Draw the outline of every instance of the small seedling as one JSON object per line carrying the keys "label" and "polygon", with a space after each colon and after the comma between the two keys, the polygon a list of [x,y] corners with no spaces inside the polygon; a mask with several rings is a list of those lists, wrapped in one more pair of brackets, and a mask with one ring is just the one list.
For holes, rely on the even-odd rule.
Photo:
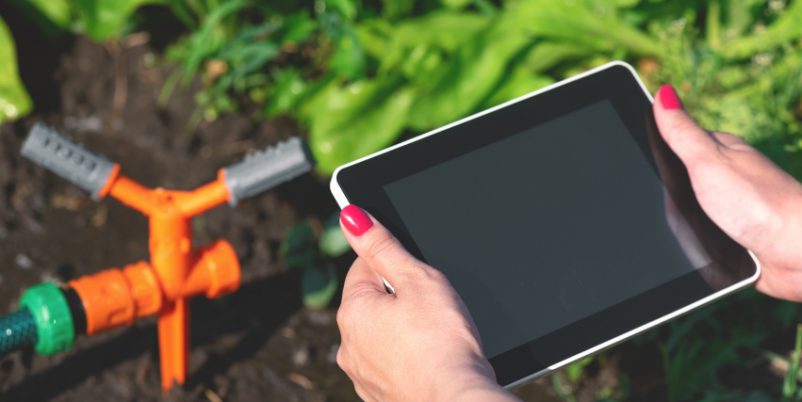
{"label": "small seedling", "polygon": [[325,307],[330,303],[338,288],[339,280],[332,259],[341,256],[349,250],[350,246],[340,230],[338,216],[334,215],[325,222],[320,234],[316,234],[312,226],[307,222],[300,223],[291,228],[280,247],[280,254],[285,264],[290,268],[302,271],[302,290],[304,306],[314,309],[320,309]]}

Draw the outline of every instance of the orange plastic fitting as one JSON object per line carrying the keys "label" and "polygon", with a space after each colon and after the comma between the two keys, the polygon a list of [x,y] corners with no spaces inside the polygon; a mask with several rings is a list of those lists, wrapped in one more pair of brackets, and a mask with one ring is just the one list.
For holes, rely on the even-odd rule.
{"label": "orange plastic fitting", "polygon": [[175,191],[158,188],[149,189],[120,174],[117,165],[103,188],[102,195],[109,195],[148,216],[150,262],[141,261],[121,268],[113,268],[68,282],[82,300],[86,316],[86,333],[90,335],[121,326],[131,325],[137,318],[158,314],[158,326],[162,387],[166,392],[176,383],[185,383],[188,361],[189,337],[189,314],[188,299],[200,294],[212,298],[237,290],[241,282],[240,266],[235,252],[229,242],[219,240],[197,250],[192,248],[191,218],[229,200],[230,196],[222,174],[213,182],[191,191]]}
{"label": "orange plastic fitting", "polygon": [[147,262],[141,261],[120,269],[114,268],[105,270],[95,274],[79,278],[68,283],[75,290],[81,299],[86,315],[86,334],[91,335],[121,326],[133,324],[136,318],[148,316],[156,313],[162,309],[163,297],[156,277]]}
{"label": "orange plastic fitting", "polygon": [[[141,261],[119,269],[113,268],[79,278],[68,283],[77,293],[82,301],[86,316],[86,334],[91,335],[119,327],[133,324],[137,318],[146,317],[157,313],[162,309],[165,298],[155,272],[147,262]],[[181,297],[190,298],[203,293],[209,298],[215,298],[238,289],[240,282],[240,268],[235,252],[228,242],[219,240],[201,249],[182,293]]]}

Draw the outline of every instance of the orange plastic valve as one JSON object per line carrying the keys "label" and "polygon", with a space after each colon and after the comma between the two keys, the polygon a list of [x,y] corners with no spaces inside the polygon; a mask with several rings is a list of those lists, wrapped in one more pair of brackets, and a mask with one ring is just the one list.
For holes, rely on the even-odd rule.
{"label": "orange plastic valve", "polygon": [[85,332],[89,335],[121,326],[130,325],[138,318],[157,314],[162,386],[164,390],[185,382],[188,361],[189,335],[189,314],[188,299],[200,294],[213,298],[238,289],[241,281],[240,266],[235,252],[228,242],[219,240],[198,250],[193,250],[190,220],[195,216],[226,202],[233,204],[242,199],[259,193],[310,170],[314,162],[301,139],[294,138],[255,154],[234,165],[221,169],[215,181],[191,191],[179,191],[147,188],[121,174],[119,165],[91,152],[46,126],[39,124],[34,127],[23,145],[22,154],[88,191],[97,199],[109,195],[149,217],[149,262],[142,261],[121,268],[113,268],[68,282],[81,300],[86,318]]}

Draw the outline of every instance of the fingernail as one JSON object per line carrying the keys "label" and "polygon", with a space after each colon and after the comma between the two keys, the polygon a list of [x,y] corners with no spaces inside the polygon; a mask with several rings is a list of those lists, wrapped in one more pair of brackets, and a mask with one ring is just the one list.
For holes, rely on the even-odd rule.
{"label": "fingernail", "polygon": [[373,223],[369,216],[360,208],[355,205],[348,205],[343,208],[340,214],[340,219],[346,229],[354,236],[360,236],[372,227]]}
{"label": "fingernail", "polygon": [[673,110],[682,109],[683,107],[682,103],[673,86],[669,84],[664,84],[658,91],[658,97],[663,108],[669,110]]}

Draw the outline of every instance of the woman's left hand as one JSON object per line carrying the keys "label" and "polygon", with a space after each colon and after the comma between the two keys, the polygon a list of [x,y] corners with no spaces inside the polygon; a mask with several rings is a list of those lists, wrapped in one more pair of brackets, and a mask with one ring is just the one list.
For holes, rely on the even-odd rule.
{"label": "woman's left hand", "polygon": [[[372,401],[442,401],[461,400],[506,401],[517,400],[497,385],[492,368],[483,354],[477,330],[462,301],[443,274],[410,255],[390,232],[358,207],[349,204],[341,213],[341,226],[350,244],[358,255],[345,280],[342,302],[336,318],[343,339],[337,355],[337,362],[352,380],[360,397]],[[394,288],[395,294],[386,291],[382,277]]]}

